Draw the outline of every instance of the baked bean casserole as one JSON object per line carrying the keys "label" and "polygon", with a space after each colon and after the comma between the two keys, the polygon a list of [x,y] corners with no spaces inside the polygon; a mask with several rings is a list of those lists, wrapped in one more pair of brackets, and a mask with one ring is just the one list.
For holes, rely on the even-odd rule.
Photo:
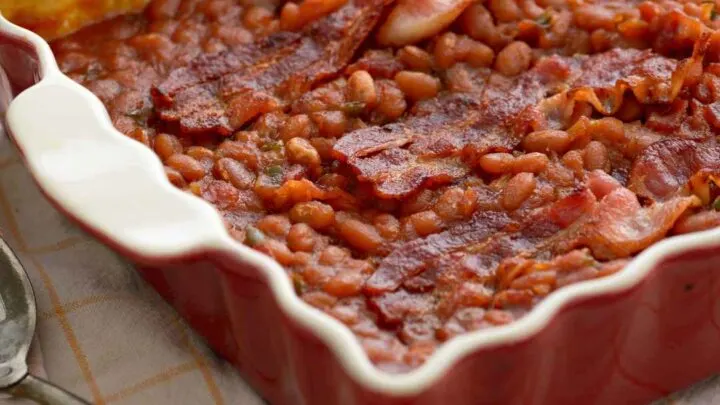
{"label": "baked bean casserole", "polygon": [[512,323],[558,287],[619,272],[637,254],[661,238],[720,226],[720,0],[485,0],[303,0],[299,2],[224,0],[154,0],[141,15],[127,15],[95,25],[52,44],[62,70],[95,93],[105,103],[117,130],[155,150],[173,184],[212,203],[222,215],[231,236],[279,261],[304,301],[336,318],[353,331],[375,365],[395,373],[419,367],[442,342],[462,333]]}

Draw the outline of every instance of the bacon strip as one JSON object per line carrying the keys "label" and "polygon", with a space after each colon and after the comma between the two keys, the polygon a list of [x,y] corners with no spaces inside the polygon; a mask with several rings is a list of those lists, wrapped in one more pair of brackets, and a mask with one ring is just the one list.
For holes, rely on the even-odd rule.
{"label": "bacon strip", "polygon": [[377,23],[388,0],[357,0],[349,2],[338,10],[312,24],[301,32],[281,32],[249,45],[213,56],[201,57],[189,66],[173,71],[165,81],[152,90],[159,117],[162,121],[179,124],[182,133],[202,133],[211,132],[228,135],[260,114],[282,108],[321,81],[329,78],[345,67],[357,49]]}
{"label": "bacon strip", "polygon": [[407,279],[422,272],[427,267],[428,263],[452,252],[483,241],[487,239],[511,222],[507,214],[500,212],[478,212],[470,222],[460,224],[449,230],[423,238],[416,239],[401,246],[388,255],[380,264],[377,270],[367,281],[365,285],[365,291],[370,294],[376,295],[395,290]]}
{"label": "bacon strip", "polygon": [[640,196],[661,201],[674,196],[684,187],[695,173],[702,169],[720,174],[720,146],[715,144],[705,144],[688,140],[671,139],[657,142],[647,147],[635,161],[631,170],[628,187]]}
{"label": "bacon strip", "polygon": [[589,221],[583,227],[581,243],[592,250],[594,257],[601,259],[612,259],[628,257],[646,248],[656,241],[662,239],[684,212],[699,201],[696,197],[675,197],[665,202],[653,204],[647,207],[640,206],[636,196],[633,192],[625,188],[617,188],[600,201],[598,208]]}

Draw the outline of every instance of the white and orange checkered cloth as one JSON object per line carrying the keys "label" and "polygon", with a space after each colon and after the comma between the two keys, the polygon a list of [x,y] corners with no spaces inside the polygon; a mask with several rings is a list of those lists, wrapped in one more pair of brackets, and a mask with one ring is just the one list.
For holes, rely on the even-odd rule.
{"label": "white and orange checkered cloth", "polygon": [[[29,359],[31,371],[97,404],[158,405],[259,405],[263,402],[226,362],[213,354],[168,305],[139,277],[128,263],[78,229],[52,208],[40,193],[10,142],[0,132],[0,232],[17,253],[28,272],[35,291],[38,309],[38,324],[35,341]],[[720,379],[715,379],[690,392],[661,402],[656,405],[720,405]],[[8,405],[25,405],[25,401],[0,399],[0,404],[7,400]]]}

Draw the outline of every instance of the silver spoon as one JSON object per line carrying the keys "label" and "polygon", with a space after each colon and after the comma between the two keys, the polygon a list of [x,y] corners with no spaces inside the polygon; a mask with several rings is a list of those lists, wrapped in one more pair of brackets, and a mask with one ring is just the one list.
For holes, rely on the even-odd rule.
{"label": "silver spoon", "polygon": [[5,241],[0,238],[0,392],[6,392],[16,397],[29,399],[43,405],[89,405],[89,403],[47,381],[29,374],[26,359],[33,336],[36,323],[36,307],[34,295],[30,282],[24,269],[15,255]]}

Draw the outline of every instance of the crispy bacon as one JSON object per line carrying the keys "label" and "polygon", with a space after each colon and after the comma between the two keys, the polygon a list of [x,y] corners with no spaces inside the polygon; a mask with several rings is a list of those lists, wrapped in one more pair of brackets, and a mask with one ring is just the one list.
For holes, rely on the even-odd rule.
{"label": "crispy bacon", "polygon": [[634,162],[629,180],[629,188],[640,196],[661,201],[674,196],[684,187],[688,185],[689,179],[697,172],[702,169],[720,174],[720,146],[715,144],[700,143],[688,140],[668,139],[653,144],[646,148]]}
{"label": "crispy bacon", "polygon": [[300,32],[281,32],[260,40],[252,44],[216,55],[202,57],[186,67],[173,71],[165,81],[152,90],[159,117],[164,122],[178,122],[183,133],[197,133],[212,132],[228,135],[260,114],[282,108],[321,81],[330,78],[345,67],[357,49],[378,22],[384,6],[390,0],[357,0],[349,2],[338,10],[312,24]]}
{"label": "crispy bacon", "polygon": [[366,282],[365,291],[370,294],[376,295],[397,289],[405,280],[422,272],[430,262],[435,260],[452,252],[486,240],[509,223],[511,219],[503,212],[478,212],[470,222],[460,224],[446,231],[423,238],[413,240],[400,246],[383,259],[377,270]]}
{"label": "crispy bacon", "polygon": [[639,203],[635,194],[626,188],[617,188],[601,200],[596,211],[584,225],[581,232],[580,243],[590,248],[595,258],[602,259],[612,259],[628,257],[646,248],[655,242],[663,238],[685,211],[699,202],[696,197],[675,197],[663,202],[655,203],[647,207],[642,207]]}

